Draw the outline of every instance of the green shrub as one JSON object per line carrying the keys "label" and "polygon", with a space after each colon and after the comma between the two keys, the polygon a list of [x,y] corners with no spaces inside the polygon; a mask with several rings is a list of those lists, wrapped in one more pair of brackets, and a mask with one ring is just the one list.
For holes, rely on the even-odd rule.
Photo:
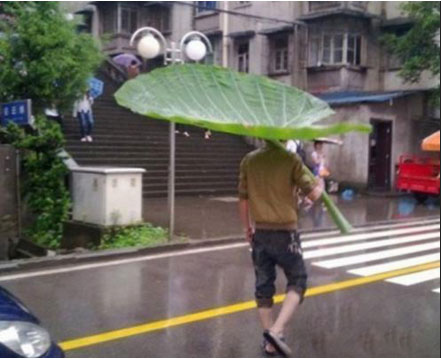
{"label": "green shrub", "polygon": [[108,230],[103,237],[101,244],[97,249],[113,249],[135,247],[151,247],[166,243],[167,241],[168,231],[160,227],[155,227],[148,223],[142,225],[122,227],[115,227]]}
{"label": "green shrub", "polygon": [[63,222],[67,219],[71,202],[69,193],[64,182],[68,170],[59,154],[64,145],[63,135],[58,124],[48,121],[43,117],[38,117],[36,124],[37,131],[30,133],[12,123],[5,129],[0,128],[0,136],[3,142],[9,143],[21,150],[23,175],[22,190],[22,196],[35,218],[31,226],[24,231],[29,239],[42,246],[52,249],[56,249],[60,246],[63,228]]}

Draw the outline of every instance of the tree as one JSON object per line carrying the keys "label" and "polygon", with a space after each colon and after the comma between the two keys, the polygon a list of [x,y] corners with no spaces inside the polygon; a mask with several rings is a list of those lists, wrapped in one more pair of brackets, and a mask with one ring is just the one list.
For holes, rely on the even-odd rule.
{"label": "tree", "polygon": [[68,109],[75,100],[87,87],[87,82],[101,62],[102,56],[98,46],[89,34],[77,34],[74,24],[66,19],[57,2],[42,2],[27,1],[23,2],[0,2],[0,102],[7,102],[12,100],[28,98],[32,100],[36,114],[41,113],[44,107],[55,104],[61,109]]}
{"label": "tree", "polygon": [[90,35],[77,34],[74,23],[68,21],[56,2],[47,2],[26,1],[22,2],[0,2],[0,103],[20,99],[31,99],[33,103],[33,111],[37,121],[35,131],[26,131],[12,124],[5,129],[0,128],[0,142],[10,143],[23,152],[22,163],[24,179],[22,190],[28,207],[34,215],[34,220],[26,232],[26,236],[39,244],[54,249],[58,248],[62,236],[63,222],[67,219],[70,205],[69,193],[65,186],[64,179],[68,171],[59,154],[64,145],[64,139],[60,128],[57,124],[47,121],[42,114],[45,107],[55,105],[61,110],[70,108],[75,100],[87,89],[89,79],[100,64],[102,57],[99,48]]}
{"label": "tree", "polygon": [[[403,5],[403,11],[413,20],[413,24],[410,30],[405,34],[401,36],[393,34],[389,34],[384,37],[385,42],[388,47],[403,63],[403,67],[400,74],[405,81],[414,83],[419,81],[424,71],[430,71],[434,76],[438,77],[440,73],[440,2],[416,2],[408,2]],[[435,95],[439,106],[439,87]]]}

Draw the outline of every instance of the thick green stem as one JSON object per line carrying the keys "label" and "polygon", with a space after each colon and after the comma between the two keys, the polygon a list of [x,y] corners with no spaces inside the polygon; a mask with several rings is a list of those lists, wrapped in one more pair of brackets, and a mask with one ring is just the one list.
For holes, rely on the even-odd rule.
{"label": "thick green stem", "polygon": [[[350,233],[353,229],[353,228],[332,200],[325,190],[324,190],[321,198],[325,205],[330,215],[334,222],[343,234]],[[314,178],[314,176],[309,169],[305,165],[305,169],[310,176]]]}
{"label": "thick green stem", "polygon": [[[354,229],[351,225],[347,220],[327,193],[324,190],[322,197],[322,199],[330,215],[334,222],[343,234],[349,233]],[[281,148],[286,149],[279,141],[272,141],[275,145]],[[305,166],[307,173],[313,178],[315,178],[309,169]]]}

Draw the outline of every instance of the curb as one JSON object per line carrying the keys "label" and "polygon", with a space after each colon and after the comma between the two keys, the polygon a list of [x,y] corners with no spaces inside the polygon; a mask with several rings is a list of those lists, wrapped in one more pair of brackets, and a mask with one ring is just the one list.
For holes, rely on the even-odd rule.
{"label": "curb", "polygon": [[[59,255],[0,262],[0,274],[15,272],[24,272],[39,269],[43,269],[71,265],[73,266],[93,262],[105,261],[157,254],[193,249],[202,248],[219,245],[225,245],[239,243],[245,240],[239,236],[226,237],[201,240],[189,240],[183,243],[169,243],[155,247],[143,248],[131,248],[93,252]],[[419,220],[437,220],[440,216],[431,216],[429,217],[419,217],[408,219],[371,222],[363,225],[357,225],[356,228],[360,228],[369,227],[375,225],[396,224],[403,223],[403,224],[415,222]],[[318,230],[310,229],[301,231],[302,234],[327,232],[336,230],[336,227],[327,227]]]}
{"label": "curb", "polygon": [[226,238],[203,240],[199,241],[195,240],[190,240],[184,243],[172,243],[161,245],[156,247],[142,248],[133,248],[113,250],[105,250],[97,252],[92,252],[41,257],[28,259],[22,259],[5,262],[0,262],[0,270],[1,274],[13,272],[25,271],[46,268],[44,269],[55,267],[71,265],[78,265],[87,263],[114,260],[154,254],[165,253],[190,249],[202,248],[217,245],[237,243],[244,240],[235,236],[230,238]]}
{"label": "curb", "polygon": [[[245,240],[238,235],[226,237],[201,240],[194,240],[190,239],[185,242],[169,243],[154,247],[140,248],[130,248],[111,250],[93,251],[82,253],[75,253],[16,260],[0,262],[0,274],[14,272],[29,271],[37,269],[50,268],[69,265],[78,265],[87,263],[129,258],[133,257],[164,253],[168,253],[177,251],[202,248],[219,245],[225,245],[239,243]],[[331,230],[335,230],[335,227],[328,227],[318,230],[306,230],[301,233],[315,233],[326,232]]]}

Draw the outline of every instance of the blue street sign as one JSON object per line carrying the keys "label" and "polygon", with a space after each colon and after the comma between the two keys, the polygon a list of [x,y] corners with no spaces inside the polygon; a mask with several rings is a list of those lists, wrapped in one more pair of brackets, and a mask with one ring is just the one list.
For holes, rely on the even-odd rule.
{"label": "blue street sign", "polygon": [[31,100],[21,100],[19,101],[13,101],[15,102],[1,104],[1,111],[0,115],[1,121],[1,125],[4,126],[8,125],[11,122],[21,126],[32,125],[32,119]]}

